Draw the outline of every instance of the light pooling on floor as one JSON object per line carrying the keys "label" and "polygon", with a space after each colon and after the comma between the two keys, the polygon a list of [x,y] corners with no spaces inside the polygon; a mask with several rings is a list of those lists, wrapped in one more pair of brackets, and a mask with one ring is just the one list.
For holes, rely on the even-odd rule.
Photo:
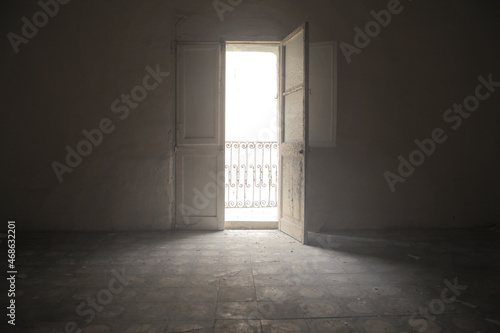
{"label": "light pooling on floor", "polygon": [[[409,318],[423,308],[436,312],[447,281],[468,287],[457,296],[451,290],[443,293],[448,297],[456,296],[456,300],[445,304],[441,312],[426,322],[429,332],[498,332],[500,287],[498,233],[477,231],[414,233],[391,232],[377,233],[359,232],[333,236],[310,234],[311,246],[303,246],[279,231],[225,231],[221,232],[139,232],[117,233],[18,233],[18,264],[24,279],[17,279],[17,327],[19,332],[63,332],[65,324],[73,321],[85,332],[399,332],[410,331]],[[88,302],[95,301],[96,311]],[[415,319],[426,319],[418,314]]]}
{"label": "light pooling on floor", "polygon": [[278,207],[272,208],[225,208],[225,220],[228,221],[278,221]]}

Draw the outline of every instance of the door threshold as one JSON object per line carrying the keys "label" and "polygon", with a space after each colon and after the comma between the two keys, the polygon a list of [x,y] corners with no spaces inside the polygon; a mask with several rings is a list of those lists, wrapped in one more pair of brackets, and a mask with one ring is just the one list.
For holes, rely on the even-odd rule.
{"label": "door threshold", "polygon": [[226,221],[225,224],[225,228],[226,230],[237,229],[249,229],[253,230],[264,229],[278,229],[279,222],[277,221]]}

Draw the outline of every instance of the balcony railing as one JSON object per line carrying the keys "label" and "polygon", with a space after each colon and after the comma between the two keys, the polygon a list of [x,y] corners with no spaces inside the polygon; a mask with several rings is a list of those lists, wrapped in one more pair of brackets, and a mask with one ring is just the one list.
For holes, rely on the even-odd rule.
{"label": "balcony railing", "polygon": [[278,193],[278,142],[226,142],[225,151],[226,156],[225,169],[225,208],[260,208],[277,207]]}

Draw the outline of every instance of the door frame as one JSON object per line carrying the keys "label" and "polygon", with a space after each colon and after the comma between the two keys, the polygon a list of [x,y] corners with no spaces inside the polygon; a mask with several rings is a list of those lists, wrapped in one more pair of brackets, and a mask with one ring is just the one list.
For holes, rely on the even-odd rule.
{"label": "door frame", "polygon": [[[283,55],[283,46],[290,37],[295,35],[303,30],[305,35],[304,46],[304,66],[305,70],[304,97],[304,110],[305,114],[304,123],[304,144],[301,153],[303,156],[303,185],[302,189],[303,197],[303,207],[302,211],[303,225],[302,236],[297,237],[289,232],[283,230],[281,221],[283,202],[283,197],[282,195],[283,187],[280,180],[279,182],[278,203],[280,220],[279,225],[280,230],[306,245],[307,241],[307,214],[305,198],[306,198],[306,179],[305,181],[307,158],[307,152],[309,149],[308,134],[309,130],[308,117],[307,113],[308,109],[309,90],[308,83],[309,49],[309,25],[307,21],[281,41],[219,41],[217,42],[175,41],[175,85],[175,133],[174,174],[175,201],[174,228],[178,227],[177,221],[180,213],[179,208],[179,191],[183,191],[178,183],[178,157],[180,152],[192,149],[189,145],[179,147],[179,103],[178,99],[179,79],[178,66],[179,62],[178,55],[178,45],[194,44],[198,45],[218,43],[221,51],[219,72],[221,77],[220,87],[220,116],[223,118],[221,122],[222,130],[221,140],[222,144],[221,152],[223,164],[225,160],[225,93],[226,89],[225,84],[225,52],[227,44],[271,44],[279,46],[279,61],[278,82],[279,86],[278,111],[278,143],[281,147],[282,137],[282,133],[284,126],[283,103],[284,86],[283,77],[284,56]],[[224,216],[224,203],[225,199],[224,184],[224,170],[222,170],[222,180],[219,173],[215,174],[213,178],[218,190],[222,192],[222,215],[220,212],[220,199],[218,205],[218,224],[217,228],[211,230],[224,230],[225,221]],[[280,151],[279,158],[279,179],[283,179],[282,166],[282,157]]]}
{"label": "door frame", "polygon": [[[279,145],[280,126],[280,117],[281,101],[279,97],[281,89],[281,49],[282,41],[248,41],[250,40],[242,41],[235,41],[229,40],[224,42],[227,50],[227,45],[255,45],[272,46],[276,47],[277,53],[277,66],[276,70],[277,88],[277,108],[276,112],[277,116],[277,131],[276,140]],[[279,229],[279,220],[273,221],[226,221],[224,226],[228,229],[250,229],[259,230],[257,229],[266,230]],[[280,176],[278,171],[278,175],[277,185],[278,187],[277,200],[278,216],[279,214],[279,182]],[[279,169],[279,152],[278,157],[277,165]]]}

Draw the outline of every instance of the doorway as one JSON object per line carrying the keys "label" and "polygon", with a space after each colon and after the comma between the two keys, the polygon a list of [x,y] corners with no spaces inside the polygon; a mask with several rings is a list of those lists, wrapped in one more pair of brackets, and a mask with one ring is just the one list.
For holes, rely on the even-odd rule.
{"label": "doorway", "polygon": [[[276,197],[272,193],[263,198],[263,193],[243,195],[243,205],[261,205],[265,202],[275,202],[278,213],[278,229],[303,243],[307,242],[305,177],[307,160],[309,87],[308,80],[308,23],[304,23],[280,42],[258,44],[218,42],[176,42],[176,134],[175,157],[175,228],[191,230],[221,230],[232,227],[226,224],[226,194],[233,184],[225,181],[231,176],[239,176],[240,182],[234,192],[241,196],[240,190],[244,189],[244,184],[269,182],[266,190],[273,189],[272,184],[276,181]],[[268,155],[260,151],[268,147],[271,151],[274,146],[270,140],[267,144],[249,139],[259,140],[259,133],[263,139],[273,130],[266,124],[259,127],[257,132],[246,132],[252,122],[257,124],[263,120],[256,116],[261,109],[241,114],[238,118],[243,119],[244,126],[237,127],[237,132],[243,135],[243,140],[249,140],[244,144],[255,152],[232,153],[240,158],[244,156],[248,160],[262,156],[260,169],[255,162],[253,170],[248,166],[242,176],[241,162],[228,164],[236,166],[234,173],[227,167],[225,157],[230,139],[226,139],[226,117],[232,118],[226,110],[226,88],[231,89],[232,85],[226,83],[226,72],[231,73],[227,68],[226,58],[232,51],[244,55],[262,53],[274,54],[275,63],[271,81],[278,82],[278,88],[274,90],[272,105],[279,106],[278,138],[276,146],[278,151],[276,171],[263,173],[259,170],[273,170],[272,152]],[[245,87],[250,86],[262,91],[268,80],[263,81],[261,73],[253,84],[241,83]],[[245,103],[236,103],[242,110],[256,98],[250,93],[251,99]],[[238,67],[240,72],[249,72],[249,62]],[[262,52],[252,47],[274,47],[273,51]],[[270,111],[264,115],[276,119]],[[248,177],[256,170],[255,178]],[[254,223],[264,223],[256,221],[246,221]],[[237,148],[244,148],[242,143]],[[226,53],[227,46],[231,51]]]}
{"label": "doorway", "polygon": [[279,52],[279,44],[226,43],[226,83],[225,166],[225,228],[260,228],[278,228],[279,168],[278,132]]}

